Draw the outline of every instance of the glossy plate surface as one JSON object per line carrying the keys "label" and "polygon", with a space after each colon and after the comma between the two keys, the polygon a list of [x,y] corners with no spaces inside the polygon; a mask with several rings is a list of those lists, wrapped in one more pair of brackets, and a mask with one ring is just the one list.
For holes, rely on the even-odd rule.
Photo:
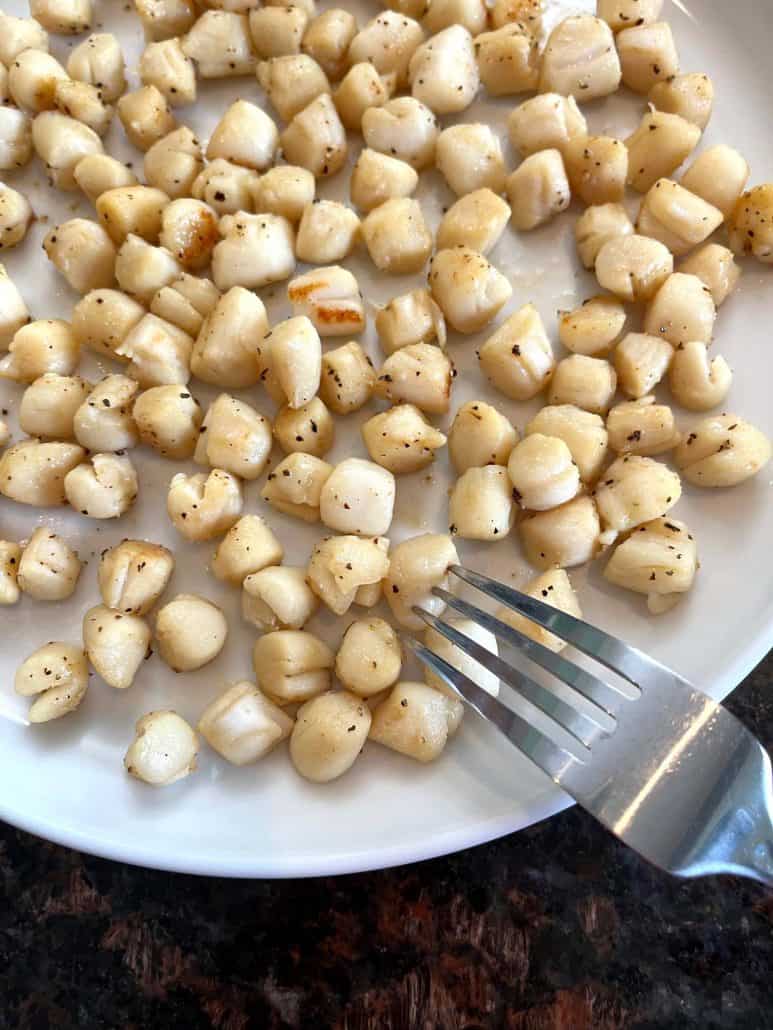
{"label": "glossy plate surface", "polygon": [[[0,501],[0,536],[21,539],[41,522],[64,534],[88,561],[74,598],[64,604],[44,605],[28,600],[0,613],[0,817],[51,840],[115,859],[173,870],[229,876],[300,876],[369,869],[431,857],[488,840],[547,817],[567,804],[566,796],[471,715],[440,761],[426,768],[371,744],[349,774],[331,786],[317,787],[299,779],[282,749],[254,767],[233,769],[203,747],[198,773],[168,790],[154,791],[126,777],[121,762],[135,719],[152,708],[173,707],[192,722],[227,681],[252,675],[250,655],[255,635],[239,616],[239,594],[205,572],[214,545],[186,546],[174,533],[165,514],[165,486],[178,467],[143,449],[133,452],[142,482],[138,505],[120,524],[97,523],[67,511],[38,512]],[[699,492],[688,486],[674,514],[687,521],[698,540],[702,567],[689,600],[664,617],[649,618],[642,599],[607,586],[599,565],[572,573],[586,617],[657,657],[718,698],[725,696],[767,651],[773,638],[773,508],[769,505],[772,471],[734,490]],[[49,639],[79,640],[82,612],[97,600],[96,567],[99,551],[126,536],[144,536],[175,548],[178,566],[169,592],[198,591],[225,607],[232,633],[217,662],[185,678],[175,676],[155,655],[142,668],[132,689],[117,693],[95,678],[78,714],[35,729],[24,725],[27,702],[12,693],[14,669],[27,654]],[[707,71],[716,83],[716,108],[702,147],[723,141],[739,148],[751,162],[753,183],[773,179],[773,140],[767,127],[773,89],[768,65],[773,9],[765,0],[667,2],[664,15],[672,21],[684,70]],[[738,292],[719,312],[714,350],[725,355],[737,374],[726,407],[771,432],[773,272],[748,262]],[[520,237],[508,229],[491,258],[512,280],[515,293],[505,313],[534,300],[555,339],[557,309],[566,309],[598,290],[575,258],[572,229],[579,207],[550,226]],[[39,219],[23,245],[2,257],[36,317],[68,316],[74,298],[41,254],[40,243],[49,226],[74,214],[93,215],[81,195],[52,192],[38,163],[8,180],[28,191]],[[450,473],[444,457],[431,471],[400,479],[392,541],[429,530],[444,530]],[[451,339],[449,350],[459,370],[452,406],[477,396],[498,404],[520,429],[539,405],[518,405],[493,393],[479,373],[475,353],[482,336]],[[257,83],[241,78],[222,84],[200,83],[200,101],[178,115],[206,139],[223,109],[237,96],[258,101]],[[491,546],[458,545],[463,564],[519,586],[530,575],[513,538]],[[640,119],[644,101],[630,94],[586,107],[591,131],[628,135]],[[365,254],[350,261],[368,301],[379,303],[419,283],[419,279],[377,277]],[[125,47],[134,85],[141,42],[138,22],[117,4],[101,10],[105,30],[116,31]],[[302,564],[322,529],[270,514],[291,563]],[[514,165],[504,125],[515,98],[480,100],[456,121],[490,120],[504,140],[508,163]],[[423,174],[418,194],[433,229],[452,197],[436,172]],[[358,427],[376,406],[338,423],[334,459],[364,454]],[[282,284],[263,293],[272,321],[289,315]],[[141,155],[122,144],[120,127],[113,126],[106,148],[141,166]],[[21,389],[1,384],[0,401],[14,427]],[[310,625],[334,643],[347,623],[322,616]],[[348,176],[341,174],[321,191],[327,196],[346,197]],[[259,484],[246,489],[246,511],[262,510]],[[553,2],[550,19],[592,5]],[[244,394],[269,415],[274,408],[261,391]],[[53,52],[64,62],[71,46],[66,39],[53,37]],[[361,23],[376,13],[376,5],[353,4]],[[377,365],[380,356],[371,326],[364,340]],[[194,383],[195,394],[205,405],[217,392]],[[12,0],[4,9],[26,15],[26,4]],[[91,360],[83,373],[97,379],[100,367]],[[681,412],[680,426],[695,420]]]}

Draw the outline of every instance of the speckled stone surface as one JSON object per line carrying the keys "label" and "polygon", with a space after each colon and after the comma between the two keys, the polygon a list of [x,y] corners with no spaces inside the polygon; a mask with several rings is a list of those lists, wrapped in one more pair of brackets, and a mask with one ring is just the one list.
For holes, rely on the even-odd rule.
{"label": "speckled stone surface", "polygon": [[[287,882],[213,880],[145,871],[77,854],[2,826],[0,840],[3,904],[0,913],[0,1028],[142,1030],[159,1027],[229,1030],[332,1027],[342,1030],[474,1030],[498,1026],[510,1030],[714,1030],[765,1030],[773,1027],[773,891],[733,878],[677,883],[646,866],[576,809],[496,843],[421,865],[336,879]],[[773,747],[773,656],[769,658],[734,694],[729,706]]]}

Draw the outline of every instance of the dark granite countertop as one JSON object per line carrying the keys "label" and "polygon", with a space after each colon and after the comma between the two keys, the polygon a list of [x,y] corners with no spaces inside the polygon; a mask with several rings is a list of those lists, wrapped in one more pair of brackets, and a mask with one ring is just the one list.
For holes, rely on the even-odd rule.
{"label": "dark granite countertop", "polygon": [[[474,1030],[498,1026],[511,1030],[684,1030],[765,1030],[773,1027],[773,892],[734,877],[677,883],[644,864],[575,809],[496,843],[419,865],[335,879],[286,882],[214,880],[147,871],[84,856],[3,826],[0,839],[4,902],[0,916],[0,1028],[141,1030],[158,1027],[225,1030],[334,1027],[343,1030]],[[736,691],[729,706],[773,747],[773,656]]]}

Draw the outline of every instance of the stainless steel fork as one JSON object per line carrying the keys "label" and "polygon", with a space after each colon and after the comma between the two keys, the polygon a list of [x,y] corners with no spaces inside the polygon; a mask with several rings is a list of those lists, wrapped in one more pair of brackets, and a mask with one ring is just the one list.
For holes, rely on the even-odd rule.
{"label": "stainless steel fork", "polygon": [[516,590],[458,565],[449,572],[506,607],[517,611],[633,685],[639,691],[635,697],[545,647],[490,614],[442,589],[433,591],[451,609],[481,625],[570,688],[568,696],[585,698],[577,707],[478,644],[449,623],[417,607],[413,611],[430,626],[527,700],[573,739],[563,744],[532,724],[414,638],[405,639],[417,656],[585,809],[634,850],[660,868],[683,878],[724,872],[745,876],[773,885],[773,818],[771,762],[761,744],[731,713],[656,660],[591,625]]}

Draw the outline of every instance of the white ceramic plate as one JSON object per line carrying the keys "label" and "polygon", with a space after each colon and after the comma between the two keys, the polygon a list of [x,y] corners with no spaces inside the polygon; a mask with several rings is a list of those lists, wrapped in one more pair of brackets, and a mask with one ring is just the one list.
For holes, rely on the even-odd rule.
{"label": "white ceramic plate", "polygon": [[[213,545],[187,546],[173,533],[164,509],[165,486],[176,467],[143,450],[134,451],[142,487],[137,508],[117,524],[94,522],[66,510],[35,511],[0,500],[0,535],[24,539],[39,522],[58,530],[89,560],[73,599],[50,606],[25,600],[0,614],[2,689],[0,693],[0,817],[65,845],[124,861],[173,870],[232,876],[298,876],[364,870],[436,856],[517,830],[562,809],[569,800],[486,726],[470,716],[440,761],[426,768],[372,744],[342,780],[319,788],[297,777],[283,748],[253,768],[233,769],[204,747],[198,773],[172,788],[154,791],[126,777],[121,762],[136,718],[153,707],[172,706],[192,722],[227,681],[252,675],[250,655],[255,633],[239,619],[239,594],[205,572]],[[699,543],[702,568],[689,600],[658,620],[646,616],[643,599],[606,586],[597,567],[572,572],[587,617],[670,664],[716,698],[725,697],[771,646],[773,509],[768,504],[772,473],[768,471],[735,490],[699,492],[688,487],[675,512],[691,526]],[[20,660],[48,639],[79,640],[82,611],[97,601],[96,562],[100,550],[128,535],[145,536],[175,548],[178,562],[170,592],[199,591],[227,609],[232,633],[218,661],[192,675],[177,677],[155,656],[144,665],[131,689],[118,693],[95,678],[78,714],[34,729],[25,725],[26,702],[12,694],[13,673]],[[767,128],[773,85],[767,69],[773,29],[773,8],[766,1],[674,0],[663,13],[672,21],[685,70],[709,71],[716,85],[717,107],[703,143],[731,142],[750,159],[755,183],[773,178],[773,141]],[[737,293],[719,312],[715,346],[737,371],[727,409],[742,414],[770,433],[773,368],[769,335],[773,308],[771,271],[749,262]],[[534,300],[555,336],[555,313],[596,291],[595,283],[575,261],[572,232],[576,211],[543,230],[520,237],[508,230],[491,258],[511,278],[515,292],[507,311]],[[74,298],[41,254],[40,243],[49,226],[75,213],[92,214],[80,195],[50,192],[38,163],[11,179],[29,192],[39,219],[23,245],[3,257],[35,316],[68,316]],[[445,527],[449,474],[445,457],[430,473],[400,478],[392,540]],[[475,351],[480,339],[459,337],[449,347],[460,372],[454,388],[454,406],[475,396],[491,399],[521,427],[538,405],[518,405],[492,393],[478,371]],[[244,79],[202,85],[200,103],[179,113],[204,139],[229,101],[238,96],[259,100],[256,82]],[[530,575],[513,537],[491,546],[458,543],[463,562],[517,585]],[[586,107],[592,131],[631,132],[642,114],[642,100],[631,95]],[[138,22],[118,4],[98,4],[98,20],[122,38],[133,74],[141,43]],[[270,514],[291,563],[303,563],[321,529]],[[351,262],[369,301],[381,302],[413,285],[415,280],[376,277],[366,256]],[[437,173],[423,174],[419,196],[434,227],[451,197]],[[505,119],[515,100],[478,101],[458,121],[490,120],[506,142]],[[357,428],[370,411],[337,422],[335,458],[364,453]],[[282,285],[263,293],[273,320],[289,314]],[[0,398],[13,424],[21,390],[2,384]],[[116,125],[107,143],[141,168],[141,155],[129,152]],[[323,615],[311,625],[334,642],[344,627]],[[586,3],[550,3],[550,19],[592,6]],[[258,484],[248,486],[246,510],[262,510]],[[348,176],[341,174],[323,192],[345,197]],[[53,52],[64,61],[72,42],[53,36]],[[264,394],[249,390],[245,395],[267,412],[274,410]],[[361,23],[376,13],[377,4],[355,3]],[[380,356],[371,329],[365,341],[377,364]],[[201,402],[208,402],[215,391],[193,384]],[[10,0],[10,13],[27,14],[20,0]],[[94,361],[85,374],[99,374]]]}

